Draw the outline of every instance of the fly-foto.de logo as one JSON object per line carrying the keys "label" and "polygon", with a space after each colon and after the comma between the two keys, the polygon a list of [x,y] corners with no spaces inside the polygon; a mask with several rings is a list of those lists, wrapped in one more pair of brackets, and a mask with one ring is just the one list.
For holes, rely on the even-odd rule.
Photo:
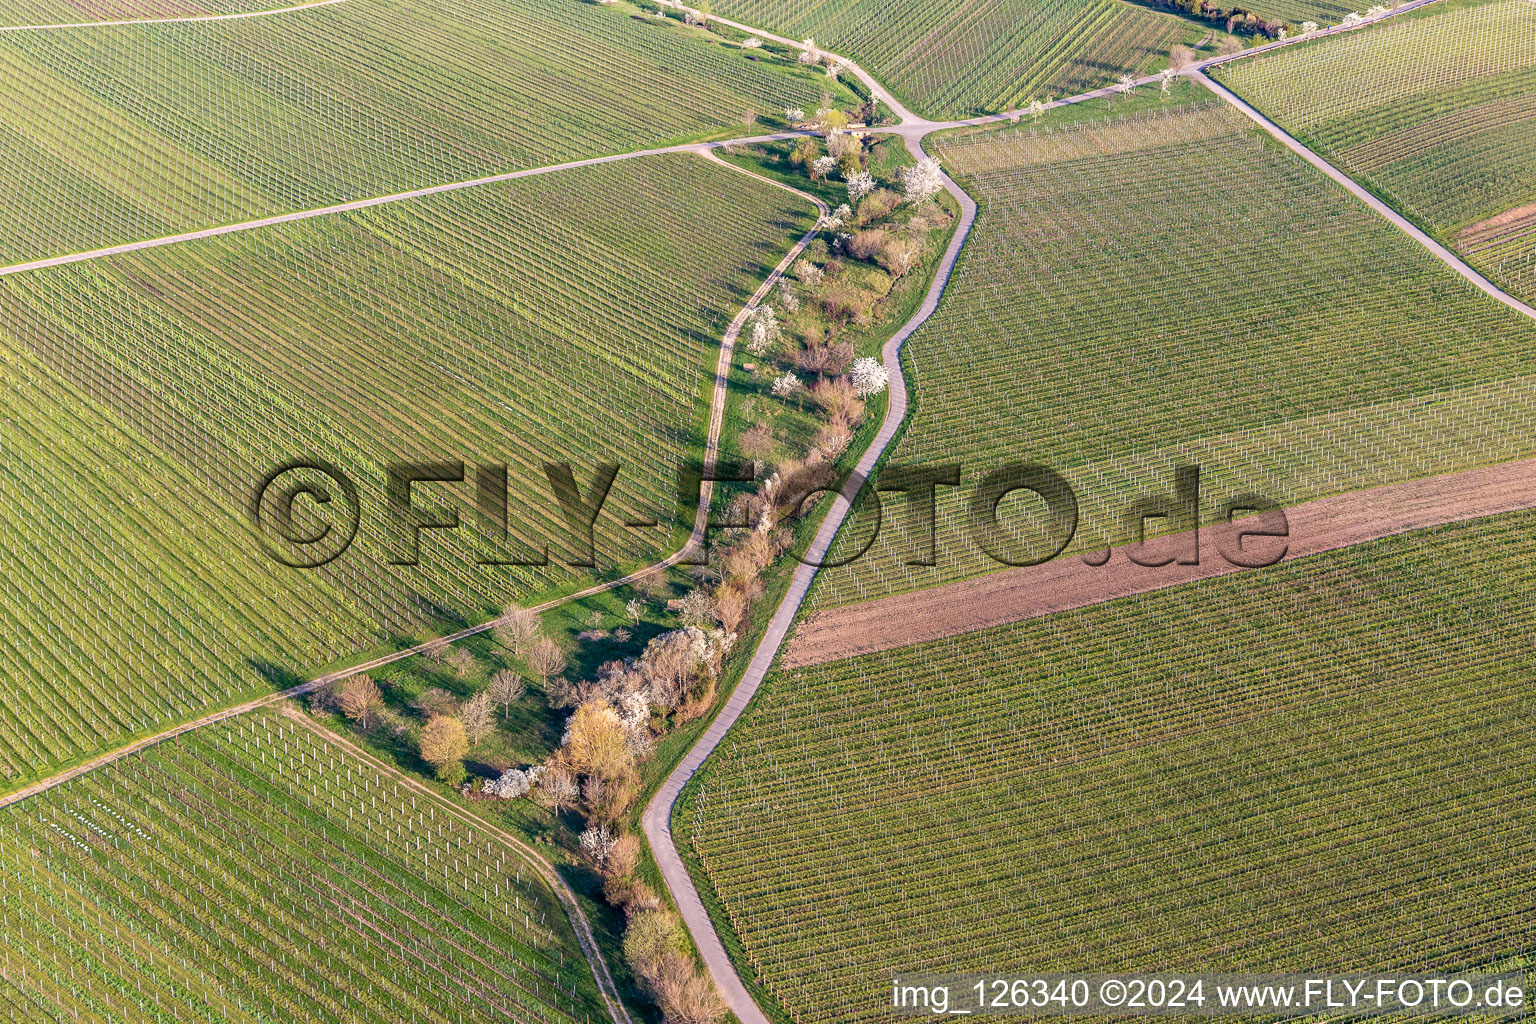
{"label": "fly-foto.de logo", "polygon": [[[945,529],[958,529],[991,560],[1002,566],[1033,566],[1061,556],[1078,536],[1080,502],[1064,475],[1041,465],[1011,464],[978,472],[958,465],[887,466],[874,478],[817,465],[761,480],[753,463],[722,461],[709,467],[683,462],[676,472],[677,521],[689,521],[716,485],[733,485],[733,502],[713,501],[700,531],[702,541],[680,564],[706,564],[712,537],[725,531],[770,530],[810,514],[819,501],[836,496],[857,505],[857,537],[820,560],[798,553],[801,562],[819,567],[843,567],[869,555],[882,531],[898,519],[885,511],[891,493],[903,495],[899,523],[909,548],[900,556],[910,566],[936,566],[941,534],[939,506],[950,490],[959,490],[964,514],[945,519]],[[553,562],[549,538],[514,536],[508,466],[500,463],[467,463],[456,460],[389,463],[382,467],[381,482],[359,484],[350,474],[324,460],[294,460],[266,473],[253,491],[247,511],[259,542],[270,557],[295,568],[319,568],[346,554],[365,527],[375,532],[389,563],[403,567],[421,564],[424,537],[432,533],[474,532],[481,566],[544,566]],[[1251,491],[1227,495],[1215,504],[1215,516],[1206,519],[1199,466],[1178,466],[1170,492],[1144,495],[1129,502],[1118,525],[1125,557],[1138,566],[1198,565],[1210,550],[1236,568],[1263,567],[1281,561],[1288,549],[1289,523],[1279,503]],[[562,461],[542,465],[543,515],[554,509],[564,542],[559,562],[579,568],[599,565],[599,524],[605,513],[626,531],[663,527],[666,516],[617,515],[607,509],[623,467],[607,462],[579,470]],[[1088,565],[1106,565],[1113,550],[1101,547],[1078,555]],[[1028,511],[1004,511],[1005,499],[1022,496]],[[374,492],[372,519],[365,524],[363,494]]]}

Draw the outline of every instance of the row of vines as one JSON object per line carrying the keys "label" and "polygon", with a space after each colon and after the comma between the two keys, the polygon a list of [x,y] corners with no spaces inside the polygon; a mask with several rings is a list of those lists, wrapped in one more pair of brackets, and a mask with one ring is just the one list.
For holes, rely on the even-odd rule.
{"label": "row of vines", "polygon": [[797,1022],[884,1020],[892,974],[983,971],[1433,971],[1491,967],[1536,952],[1536,929],[1528,912],[1530,865],[1536,853],[1530,675],[1536,668],[1535,514],[1522,513],[1384,540],[1293,563],[923,645],[783,674],[764,690],[706,767],[681,816],[681,831],[743,946],[743,961]]}
{"label": "row of vines", "polygon": [[281,714],[265,711],[190,733],[1,811],[0,1010],[9,1021],[95,1021],[388,1022],[586,1022],[606,1014],[563,910],[532,867],[511,850]]}

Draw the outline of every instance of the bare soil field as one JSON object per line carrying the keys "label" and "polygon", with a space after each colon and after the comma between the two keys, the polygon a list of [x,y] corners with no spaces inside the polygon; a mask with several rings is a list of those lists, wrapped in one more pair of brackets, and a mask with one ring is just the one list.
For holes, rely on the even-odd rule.
{"label": "bare soil field", "polygon": [[[818,612],[800,625],[785,647],[782,668],[796,668],[943,638],[1244,570],[1219,552],[1235,550],[1237,524],[1210,524],[1198,531],[1198,563],[1150,567],[1134,563],[1125,549],[1113,551],[1102,565],[1088,564],[1087,556],[1066,558],[928,589]],[[1242,560],[1257,562],[1273,558],[1284,544],[1283,561],[1299,558],[1406,532],[1536,506],[1536,459],[1528,459],[1313,500],[1286,510],[1288,537],[1251,537],[1241,542]],[[1141,562],[1186,549],[1191,531],[1148,539]]]}

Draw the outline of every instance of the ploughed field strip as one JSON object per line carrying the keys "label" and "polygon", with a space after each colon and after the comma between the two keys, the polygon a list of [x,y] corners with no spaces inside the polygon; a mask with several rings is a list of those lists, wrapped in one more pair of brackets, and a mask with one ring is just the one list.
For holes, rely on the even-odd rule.
{"label": "ploughed field strip", "polygon": [[1128,551],[1112,552],[1101,565],[1065,558],[820,612],[800,623],[783,653],[783,666],[800,667],[956,635],[1144,592],[1246,570],[1223,555],[1241,548],[1246,566],[1304,557],[1399,533],[1536,507],[1536,459],[1527,459],[1320,498],[1285,510],[1285,536],[1234,543],[1234,534],[1255,523],[1228,524],[1217,517],[1192,537],[1189,533],[1152,539],[1139,561],[1152,562],[1194,549],[1199,561],[1189,564],[1144,565],[1132,560]]}
{"label": "ploughed field strip", "polygon": [[[0,520],[10,572],[0,595],[0,673],[7,697],[0,705],[0,787],[122,742],[125,738],[188,719],[282,681],[282,666],[324,664],[339,650],[363,645],[376,631],[339,590],[318,578],[279,567],[250,543],[236,506],[200,483],[174,456],[120,423],[83,388],[68,384],[39,363],[10,335],[0,335],[0,421]],[[117,377],[126,396],[137,389]]]}
{"label": "ploughed field strip", "polygon": [[741,124],[744,110],[775,112],[788,105],[813,109],[830,80],[786,61],[745,59],[745,51],[675,25],[632,19],[617,9],[579,2],[544,4],[528,0],[446,0],[440,3],[352,0],[342,4],[250,20],[0,34],[0,162],[8,183],[0,198],[0,265],[20,262],[609,153],[637,150]]}
{"label": "ploughed field strip", "polygon": [[572,1022],[606,1019],[606,1011],[561,906],[530,863],[304,728],[266,711],[195,731],[0,811],[0,949],[0,1017],[13,1022],[72,1020],[157,1021],[184,1019],[400,1024],[464,1019]]}
{"label": "ploughed field strip", "polygon": [[[689,155],[668,155],[579,169],[0,278],[0,347],[60,408],[47,414],[15,388],[5,393],[28,432],[8,470],[30,496],[11,535],[23,564],[40,566],[0,600],[26,643],[4,649],[20,698],[0,710],[0,775],[28,774],[260,684],[263,665],[285,683],[374,640],[488,618],[511,600],[581,578],[568,564],[582,553],[556,509],[544,463],[568,462],[585,497],[601,462],[621,467],[596,528],[598,568],[652,561],[671,551],[691,525],[693,510],[677,507],[678,463],[702,447],[709,366],[732,313],[816,215],[794,195]],[[263,477],[290,460],[319,458],[345,471],[361,492],[361,525],[351,549],[312,574],[276,568],[246,527],[247,506]],[[384,509],[388,462],[464,460],[464,483],[416,485],[412,501],[436,517],[457,512],[461,530],[424,532],[419,567],[388,564],[408,553]],[[509,541],[498,543],[476,513],[476,465],[507,465]],[[84,456],[46,446],[53,418],[68,423],[75,402],[118,430],[110,444],[89,419],[68,429]],[[76,708],[76,692],[108,680],[106,699],[145,705],[144,717]],[[487,560],[531,559],[548,544],[549,566],[481,566]],[[659,525],[628,530],[623,523],[649,518]]]}
{"label": "ploughed field strip", "polygon": [[[1006,569],[978,546],[970,519],[970,494],[985,474],[1011,463],[1043,464],[1064,475],[1076,492],[1080,516],[1070,553],[1134,540],[1127,511],[1145,495],[1172,495],[1177,465],[1197,465],[1208,510],[1240,494],[1256,494],[1281,504],[1529,456],[1535,408],[1528,365],[1536,324],[1483,295],[1404,235],[1223,104],[1132,120],[1038,133],[1026,127],[956,138],[941,145],[946,165],[983,200],[983,210],[940,310],[907,344],[918,407],[890,463],[961,466],[962,488],[938,488],[936,566],[913,565],[928,537],[903,497],[887,493],[880,532],[863,557],[820,573],[807,603],[815,611]],[[1039,503],[1016,496],[1003,501],[998,516],[1018,528],[1009,556],[1049,554]],[[867,501],[838,537],[831,559],[844,560],[869,541],[873,517]]]}
{"label": "ploughed field strip", "polygon": [[1536,199],[1536,6],[1530,0],[1502,0],[1425,18],[1386,23],[1361,31],[1216,67],[1213,75],[1288,131],[1421,224],[1506,290],[1528,301],[1536,301],[1536,227],[1529,216]]}
{"label": "ploughed field strip", "polygon": [[1215,971],[1447,971],[1496,965],[1536,949],[1527,882],[1536,844],[1529,722],[1536,706],[1528,681],[1536,667],[1536,513],[1523,512],[1394,537],[1327,554],[955,638],[782,674],[760,693],[687,794],[679,825],[743,946],[743,959],[794,1020],[884,1020],[893,971],[1156,971],[1175,963]]}
{"label": "ploughed field strip", "polygon": [[305,0],[158,0],[20,0],[5,0],[0,5],[0,26],[70,24],[90,22],[174,18],[243,13],[297,5]]}
{"label": "ploughed field strip", "polygon": [[723,16],[798,38],[813,37],[817,43],[855,60],[912,109],[931,118],[961,118],[1026,106],[1033,98],[1074,94],[1108,85],[1121,73],[1139,73],[1151,60],[1190,34],[1189,25],[1173,17],[1115,0],[933,0],[895,4],[877,0],[723,0],[712,9]]}

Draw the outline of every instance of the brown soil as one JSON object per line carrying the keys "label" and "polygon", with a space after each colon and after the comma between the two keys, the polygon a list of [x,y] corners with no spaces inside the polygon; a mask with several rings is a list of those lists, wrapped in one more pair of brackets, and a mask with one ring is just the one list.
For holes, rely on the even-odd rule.
{"label": "brown soil", "polygon": [[[1199,564],[1147,567],[1134,564],[1123,549],[1112,552],[1108,562],[1096,568],[1077,556],[816,613],[800,625],[785,647],[783,667],[797,668],[948,637],[1194,581],[1244,571],[1218,553],[1222,544],[1231,547],[1233,526],[1220,523],[1199,530]],[[1318,499],[1286,510],[1289,538],[1250,537],[1242,546],[1253,561],[1285,545],[1285,561],[1428,527],[1536,507],[1536,458]],[[1171,550],[1185,534],[1148,541],[1148,555]]]}
{"label": "brown soil", "polygon": [[1529,204],[1508,210],[1493,217],[1469,226],[1457,233],[1457,247],[1464,252],[1481,249],[1504,240],[1510,236],[1536,230],[1536,204]]}

